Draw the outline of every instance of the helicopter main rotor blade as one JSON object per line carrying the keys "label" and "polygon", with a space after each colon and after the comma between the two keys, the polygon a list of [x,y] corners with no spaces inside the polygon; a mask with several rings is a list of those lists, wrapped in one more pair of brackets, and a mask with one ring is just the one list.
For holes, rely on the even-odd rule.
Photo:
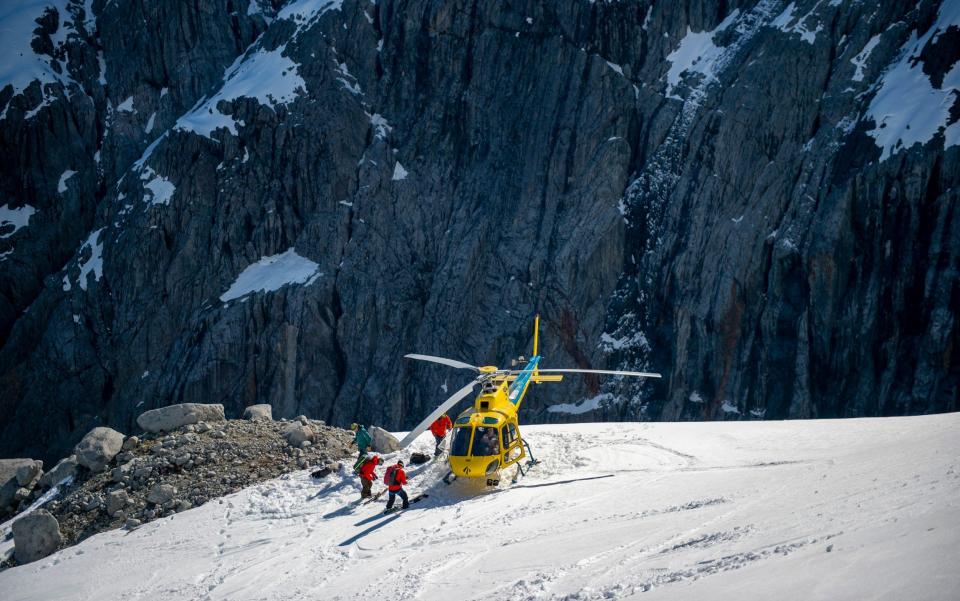
{"label": "helicopter main rotor blade", "polygon": [[470,369],[479,372],[479,367],[455,360],[441,357],[419,354],[407,354],[403,357],[411,359],[433,362],[461,369]]}
{"label": "helicopter main rotor blade", "polygon": [[650,372],[643,372],[608,370],[582,369],[536,369],[537,373],[588,373],[614,375],[618,375],[638,377],[661,378],[661,374]]}
{"label": "helicopter main rotor blade", "polygon": [[483,380],[483,376],[475,379],[455,393],[440,405],[432,412],[419,424],[414,429],[410,431],[400,443],[401,448],[405,448],[431,425],[434,421],[464,398],[470,395],[474,387]]}

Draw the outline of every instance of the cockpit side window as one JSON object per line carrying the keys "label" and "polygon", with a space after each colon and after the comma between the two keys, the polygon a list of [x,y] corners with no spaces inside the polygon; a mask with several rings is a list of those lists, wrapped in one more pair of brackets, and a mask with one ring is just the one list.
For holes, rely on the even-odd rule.
{"label": "cockpit side window", "polygon": [[508,424],[502,427],[502,442],[504,448],[508,448],[514,443],[515,439],[515,429],[512,424]]}
{"label": "cockpit side window", "polygon": [[454,429],[454,435],[450,451],[450,456],[466,456],[470,448],[470,441],[472,428],[468,426],[459,426]]}
{"label": "cockpit side window", "polygon": [[476,427],[472,447],[472,455],[477,456],[482,456],[499,455],[500,452],[498,430],[494,427]]}

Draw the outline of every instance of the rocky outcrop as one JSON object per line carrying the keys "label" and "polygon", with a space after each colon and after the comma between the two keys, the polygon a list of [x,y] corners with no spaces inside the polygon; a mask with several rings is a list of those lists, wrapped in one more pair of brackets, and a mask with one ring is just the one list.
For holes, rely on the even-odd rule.
{"label": "rocky outcrop", "polygon": [[[352,433],[327,426],[321,421],[304,418],[314,435],[312,444],[302,449],[290,446],[282,434],[290,422],[258,420],[230,420],[199,432],[200,427],[188,425],[168,434],[148,434],[115,458],[117,468],[96,473],[80,469],[72,482],[64,486],[42,508],[56,519],[65,545],[71,545],[96,533],[122,527],[133,527],[198,506],[246,487],[299,470],[322,466],[332,473],[341,469],[339,459],[352,454]],[[297,420],[296,426],[306,426]]]}
{"label": "rocky outcrop", "polygon": [[268,404],[256,404],[258,405],[253,405],[246,408],[243,415],[244,419],[255,420],[272,420],[272,407]]}
{"label": "rocky outcrop", "polygon": [[12,529],[15,546],[15,557],[18,563],[23,564],[35,561],[44,558],[57,550],[62,542],[62,538],[58,522],[52,514],[45,510],[39,509],[19,518],[13,522]]}
{"label": "rocky outcrop", "polygon": [[[130,432],[139,412],[178,403],[221,403],[232,416],[251,404],[270,403],[277,418],[309,413],[333,424],[377,422],[399,430],[413,425],[467,375],[401,359],[410,351],[449,355],[475,364],[501,363],[529,350],[532,315],[543,315],[541,351],[550,366],[643,368],[665,373],[659,382],[570,378],[561,386],[539,387],[523,404],[529,420],[568,419],[550,404],[588,399],[594,410],[571,419],[745,419],[922,413],[960,408],[960,330],[956,318],[958,239],[958,147],[952,23],[942,21],[941,1],[845,3],[777,0],[654,2],[497,3],[483,0],[304,3],[92,3],[69,0],[73,18],[46,19],[35,36],[44,81],[1,88],[0,183],[11,221],[0,233],[0,414],[0,455],[61,456],[92,426],[106,423]],[[887,89],[901,72],[930,89],[917,94]],[[909,130],[898,115],[931,115]],[[886,98],[902,98],[903,113],[885,106]],[[931,111],[910,103],[936,100]]]}
{"label": "rocky outcrop", "polygon": [[292,447],[301,448],[313,443],[316,437],[316,433],[310,425],[295,422],[286,426],[283,431],[283,435],[287,441]]}
{"label": "rocky outcrop", "polygon": [[371,449],[378,453],[388,453],[395,452],[400,450],[400,445],[399,441],[394,435],[380,427],[375,426],[371,426],[368,431],[372,439]]}
{"label": "rocky outcrop", "polygon": [[103,472],[122,449],[123,441],[123,434],[107,427],[97,427],[85,435],[77,445],[74,450],[78,465],[82,466],[94,472]]}
{"label": "rocky outcrop", "polygon": [[18,474],[19,470],[32,466],[36,463],[30,459],[0,459],[0,516],[4,515],[11,507],[15,500],[15,496],[17,491],[21,486],[18,480]]}
{"label": "rocky outcrop", "polygon": [[225,420],[224,409],[223,405],[213,404],[185,403],[165,407],[145,412],[137,418],[137,425],[148,432],[155,433],[172,431],[186,425],[196,424],[200,422],[221,422]]}
{"label": "rocky outcrop", "polygon": [[33,461],[17,468],[16,473],[16,479],[19,486],[24,487],[31,488],[37,484],[43,473],[43,461]]}

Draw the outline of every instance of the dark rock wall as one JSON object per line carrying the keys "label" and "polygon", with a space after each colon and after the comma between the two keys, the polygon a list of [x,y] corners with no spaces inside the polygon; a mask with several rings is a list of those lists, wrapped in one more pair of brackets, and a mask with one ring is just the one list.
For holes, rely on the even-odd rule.
{"label": "dark rock wall", "polygon": [[[467,380],[468,374],[404,361],[402,354],[416,351],[500,365],[530,348],[532,315],[543,314],[542,352],[551,366],[654,369],[665,374],[660,383],[581,379],[536,388],[524,405],[531,420],[569,419],[545,408],[603,394],[600,409],[571,419],[705,419],[858,416],[956,410],[958,392],[958,149],[943,134],[882,159],[865,114],[882,76],[914,32],[926,32],[937,20],[941,4],[794,2],[786,2],[328,2],[85,3],[69,0],[59,22],[73,32],[50,52],[71,76],[67,82],[0,92],[7,114],[0,122],[0,201],[36,207],[28,226],[1,240],[0,298],[0,455],[57,456],[92,426],[107,423],[127,431],[142,410],[175,402],[217,402],[236,416],[246,405],[269,401],[277,416],[310,415],[337,425],[357,420],[406,427]],[[247,266],[291,249],[319,265],[312,281],[221,303],[220,298]],[[717,30],[713,60],[670,82],[670,56],[687,33]],[[951,70],[954,27],[928,45],[923,60],[933,80]],[[875,34],[882,34],[856,81],[852,62]],[[175,190],[164,204],[148,186],[159,177]],[[201,117],[232,127],[200,132]],[[66,168],[77,171],[60,194],[57,181]]]}

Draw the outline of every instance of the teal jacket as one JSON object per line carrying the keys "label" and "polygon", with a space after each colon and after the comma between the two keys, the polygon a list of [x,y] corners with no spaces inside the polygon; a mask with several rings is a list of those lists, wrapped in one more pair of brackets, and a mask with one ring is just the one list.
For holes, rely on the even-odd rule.
{"label": "teal jacket", "polygon": [[360,426],[355,434],[355,441],[360,451],[366,450],[372,443],[372,437],[366,430],[363,426]]}

